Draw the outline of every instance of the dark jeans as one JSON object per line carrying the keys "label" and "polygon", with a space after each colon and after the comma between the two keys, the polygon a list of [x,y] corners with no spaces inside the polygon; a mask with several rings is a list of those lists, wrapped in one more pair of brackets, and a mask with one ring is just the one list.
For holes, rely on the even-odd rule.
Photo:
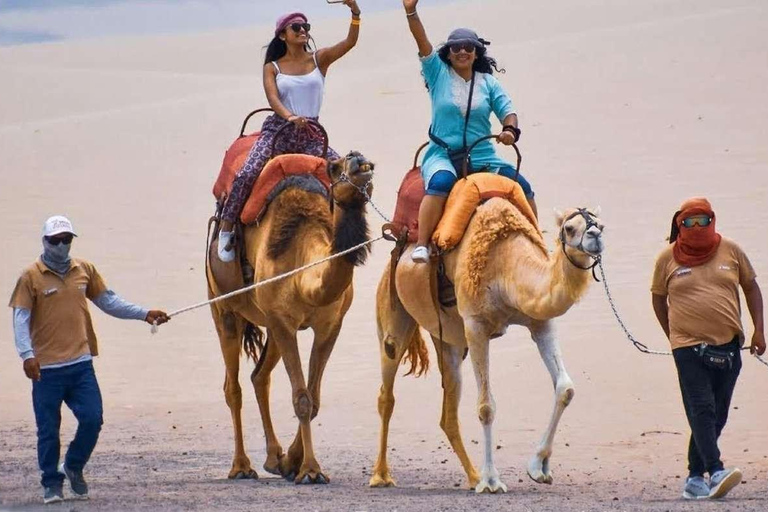
{"label": "dark jeans", "polygon": [[66,454],[65,463],[68,468],[74,471],[82,471],[96,445],[103,421],[102,416],[102,399],[91,360],[60,368],[41,370],[41,380],[33,383],[33,404],[38,432],[38,461],[42,474],[41,484],[45,487],[61,484],[64,477],[58,470],[60,447],[61,406],[63,401],[71,409],[78,422],[78,428]]}
{"label": "dark jeans", "polygon": [[735,353],[732,369],[721,370],[705,366],[702,360],[692,347],[675,349],[673,353],[678,372],[679,382],[686,414],[692,432],[688,448],[689,476],[703,476],[705,472],[711,474],[724,468],[717,442],[726,423],[732,396],[742,364],[738,339],[718,348],[730,350]]}

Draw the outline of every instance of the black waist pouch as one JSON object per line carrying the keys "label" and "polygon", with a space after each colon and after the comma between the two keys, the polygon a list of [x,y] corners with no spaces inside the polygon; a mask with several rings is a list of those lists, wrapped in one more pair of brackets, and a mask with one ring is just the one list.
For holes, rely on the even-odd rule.
{"label": "black waist pouch", "polygon": [[702,344],[694,348],[695,353],[701,358],[703,364],[708,367],[720,370],[728,370],[732,369],[735,356],[734,351],[726,348],[720,348],[702,343]]}
{"label": "black waist pouch", "polygon": [[462,177],[463,167],[466,159],[467,165],[467,172],[471,174],[472,168],[471,156],[469,155],[468,148],[462,148],[458,149],[448,149],[447,152],[449,158],[457,174],[457,177]]}

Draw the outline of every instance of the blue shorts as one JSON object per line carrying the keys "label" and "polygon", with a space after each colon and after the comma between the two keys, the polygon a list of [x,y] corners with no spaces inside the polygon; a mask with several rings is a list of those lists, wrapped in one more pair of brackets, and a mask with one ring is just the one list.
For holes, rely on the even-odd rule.
{"label": "blue shorts", "polygon": [[[456,176],[453,172],[446,170],[441,170],[433,174],[426,188],[426,194],[447,197],[457,180]],[[517,181],[523,189],[526,198],[533,199],[535,195],[530,184],[521,173],[517,177]],[[515,176],[515,169],[510,166],[499,168],[498,174],[514,180]]]}

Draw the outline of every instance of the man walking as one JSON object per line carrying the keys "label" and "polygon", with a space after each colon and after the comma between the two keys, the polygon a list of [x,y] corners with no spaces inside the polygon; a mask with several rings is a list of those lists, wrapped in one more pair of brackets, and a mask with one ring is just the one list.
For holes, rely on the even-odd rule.
{"label": "man walking", "polygon": [[[715,214],[709,202],[702,197],[686,200],[673,218],[670,245],[657,258],[651,290],[653,307],[658,320],[672,346],[685,411],[692,432],[688,450],[688,475],[682,496],[687,499],[721,498],[742,481],[739,468],[725,469],[720,457],[718,439],[726,423],[731,399],[742,364],[740,350],[746,338],[742,327],[739,287],[743,289],[754,327],[750,351],[762,355],[766,349],[763,319],[763,300],[752,265],[743,250],[733,241],[718,234],[715,228]],[[705,473],[709,473],[709,482],[704,477]]]}
{"label": "man walking", "polygon": [[[83,470],[97,442],[102,423],[102,400],[92,361],[98,354],[97,340],[93,328],[86,298],[91,300],[103,311],[116,318],[141,320],[162,325],[170,318],[161,310],[147,310],[128,302],[109,290],[93,264],[83,260],[70,258],[69,253],[75,232],[70,221],[64,216],[53,216],[45,222],[43,230],[43,252],[40,258],[23,272],[17,283],[9,304],[13,309],[13,320],[16,348],[23,361],[24,372],[32,381],[32,395],[38,435],[38,461],[42,476],[41,482],[44,488],[44,504],[63,501],[63,480],[68,478],[74,498],[88,499],[88,487],[83,475]],[[66,403],[78,421],[76,434],[67,451],[64,461],[59,466],[61,409],[62,402]]]}

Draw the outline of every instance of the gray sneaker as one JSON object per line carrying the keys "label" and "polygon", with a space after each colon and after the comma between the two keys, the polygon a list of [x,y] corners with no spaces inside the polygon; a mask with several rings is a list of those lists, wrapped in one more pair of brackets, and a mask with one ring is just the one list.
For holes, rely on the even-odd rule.
{"label": "gray sneaker", "polygon": [[691,500],[708,499],[710,492],[710,488],[703,476],[687,477],[684,488],[683,498]]}
{"label": "gray sneaker", "polygon": [[88,487],[81,471],[74,471],[66,467],[65,463],[61,463],[59,467],[59,472],[65,475],[66,479],[69,480],[71,489],[76,499],[89,499],[88,491]]}
{"label": "gray sneaker", "polygon": [[63,501],[63,492],[62,485],[58,484],[44,488],[44,495],[43,500],[44,504],[49,504],[61,502]]}
{"label": "gray sneaker", "polygon": [[718,471],[711,475],[710,480],[710,489],[709,498],[716,499],[724,497],[732,489],[742,481],[742,472],[737,468],[725,469]]}

